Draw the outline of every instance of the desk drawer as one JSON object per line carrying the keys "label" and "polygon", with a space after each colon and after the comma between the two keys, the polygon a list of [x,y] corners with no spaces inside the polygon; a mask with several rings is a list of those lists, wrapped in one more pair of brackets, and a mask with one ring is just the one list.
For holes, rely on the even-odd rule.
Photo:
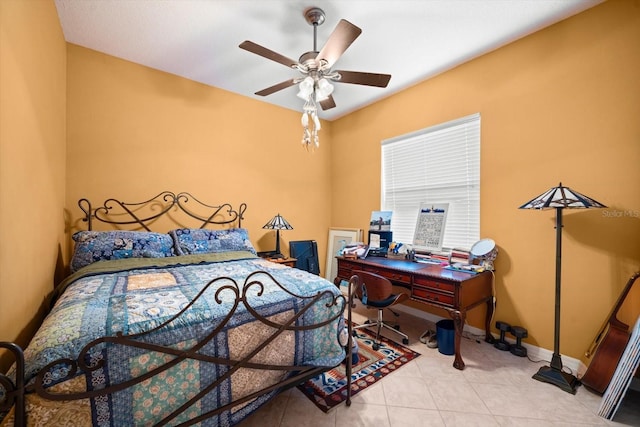
{"label": "desk drawer", "polygon": [[418,287],[414,285],[411,292],[411,297],[417,300],[421,300],[433,303],[435,303],[450,307],[454,307],[454,299],[453,295],[445,294],[437,292],[432,291],[429,289]]}
{"label": "desk drawer", "polygon": [[447,282],[442,282],[418,276],[414,278],[414,284],[422,288],[427,288],[440,291],[441,292],[445,292],[453,294],[455,291],[455,284]]}
{"label": "desk drawer", "polygon": [[339,264],[339,266],[337,276],[345,280],[349,280],[351,278],[354,269],[352,265],[345,265]]}
{"label": "desk drawer", "polygon": [[351,274],[352,269],[351,266],[347,266],[339,265],[338,272],[338,276],[343,277],[349,277]]}
{"label": "desk drawer", "polygon": [[373,270],[371,271],[382,276],[388,279],[393,282],[400,283],[405,285],[410,286],[411,282],[411,275],[396,271],[380,270]]}

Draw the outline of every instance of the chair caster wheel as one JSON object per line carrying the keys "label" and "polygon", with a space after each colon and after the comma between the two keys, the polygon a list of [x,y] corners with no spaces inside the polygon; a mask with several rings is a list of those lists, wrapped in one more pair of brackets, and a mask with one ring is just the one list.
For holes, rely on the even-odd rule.
{"label": "chair caster wheel", "polygon": [[407,345],[409,344],[409,340],[405,338],[404,337],[402,341],[403,343],[403,344]]}
{"label": "chair caster wheel", "polygon": [[375,343],[372,345],[372,349],[375,351],[379,350],[380,347],[379,344]]}

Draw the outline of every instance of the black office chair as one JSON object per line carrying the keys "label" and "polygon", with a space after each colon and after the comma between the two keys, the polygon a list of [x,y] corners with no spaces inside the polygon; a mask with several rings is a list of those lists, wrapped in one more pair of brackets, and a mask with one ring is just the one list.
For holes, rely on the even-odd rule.
{"label": "black office chair", "polygon": [[376,337],[373,347],[374,351],[379,349],[380,335],[382,328],[386,328],[403,337],[402,344],[409,344],[408,336],[400,331],[398,326],[391,326],[383,322],[383,310],[397,304],[409,299],[408,295],[404,293],[394,294],[392,284],[389,280],[382,276],[373,273],[362,271],[354,271],[353,275],[358,277],[354,291],[356,297],[368,308],[378,309],[377,319],[375,321],[367,320],[364,324],[353,328],[355,334],[355,329],[377,327]]}

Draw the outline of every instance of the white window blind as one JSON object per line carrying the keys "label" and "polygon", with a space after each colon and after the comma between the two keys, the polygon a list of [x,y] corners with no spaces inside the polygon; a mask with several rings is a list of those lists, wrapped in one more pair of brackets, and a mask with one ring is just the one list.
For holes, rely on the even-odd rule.
{"label": "white window blind", "polygon": [[443,240],[443,248],[454,248],[469,249],[475,241],[479,240],[480,228],[480,113],[472,115],[390,139],[382,141],[382,210],[393,210],[391,225],[393,233],[393,240],[404,243],[412,243],[419,211],[421,203],[449,203],[449,207]]}

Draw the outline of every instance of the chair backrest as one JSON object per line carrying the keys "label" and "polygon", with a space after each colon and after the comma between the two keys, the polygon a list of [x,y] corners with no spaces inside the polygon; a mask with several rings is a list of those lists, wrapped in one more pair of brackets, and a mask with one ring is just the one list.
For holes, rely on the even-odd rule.
{"label": "chair backrest", "polygon": [[362,271],[353,271],[353,275],[358,276],[360,285],[355,290],[356,297],[361,300],[362,298],[362,287],[366,287],[367,297],[368,301],[383,301],[388,298],[393,292],[392,283],[385,277],[370,272]]}

